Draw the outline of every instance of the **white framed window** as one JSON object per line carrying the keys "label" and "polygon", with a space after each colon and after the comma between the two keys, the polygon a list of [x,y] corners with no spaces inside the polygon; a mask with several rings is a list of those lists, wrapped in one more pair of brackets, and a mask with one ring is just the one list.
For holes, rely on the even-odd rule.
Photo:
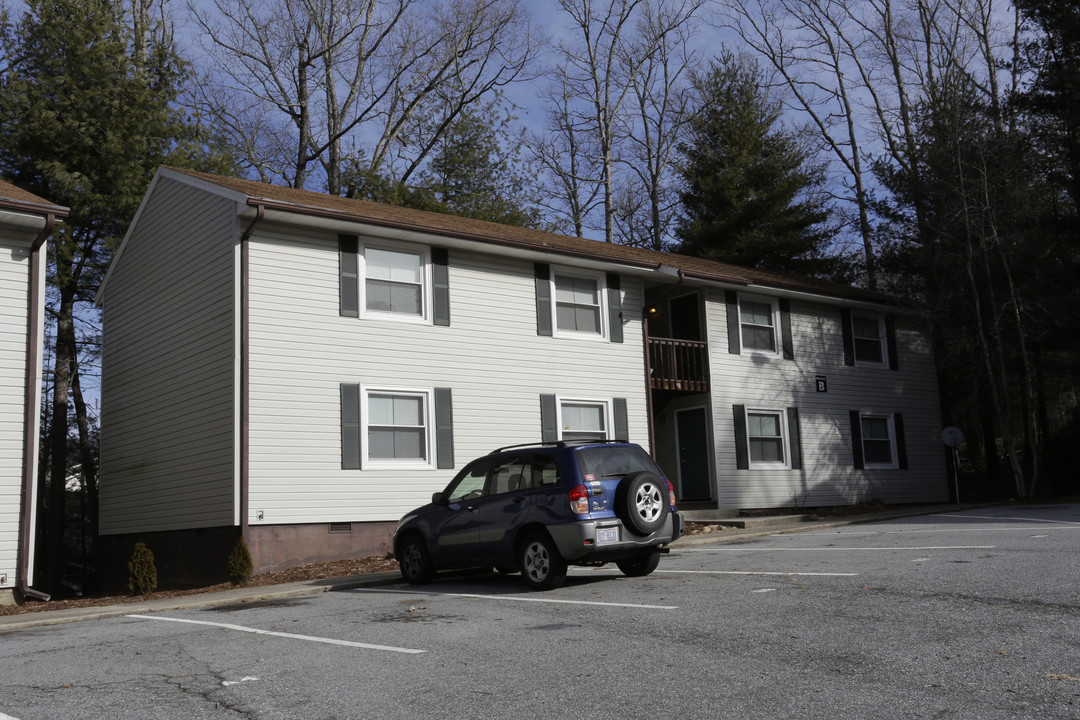
{"label": "white framed window", "polygon": [[893,415],[860,414],[860,421],[864,468],[882,468],[889,469],[898,467],[895,424]]}
{"label": "white framed window", "polygon": [[434,467],[434,414],[433,391],[429,389],[417,389],[363,386],[362,391],[361,433],[364,438],[364,467],[378,467],[429,468]]}
{"label": "white framed window", "polygon": [[391,246],[366,241],[360,252],[361,306],[364,315],[418,322],[428,322],[431,316],[431,290],[430,251],[425,248],[410,248],[397,245]]}
{"label": "white framed window", "polygon": [[764,466],[787,467],[789,463],[788,454],[788,439],[786,435],[787,424],[786,413],[781,410],[747,408],[746,415],[748,453],[751,467]]}
{"label": "white framed window", "polygon": [[601,273],[570,271],[554,268],[551,274],[553,323],[554,335],[602,339],[606,338],[608,331],[606,325],[607,309],[605,276]]}
{"label": "white framed window", "polygon": [[610,400],[567,398],[557,399],[559,440],[604,440],[613,438],[612,404]]}
{"label": "white framed window", "polygon": [[743,352],[756,353],[777,354],[778,301],[774,299],[762,297],[739,295],[739,311],[741,346]]}
{"label": "white framed window", "polygon": [[872,313],[853,313],[851,315],[851,327],[855,364],[866,365],[884,365],[886,356],[884,319],[881,315]]}

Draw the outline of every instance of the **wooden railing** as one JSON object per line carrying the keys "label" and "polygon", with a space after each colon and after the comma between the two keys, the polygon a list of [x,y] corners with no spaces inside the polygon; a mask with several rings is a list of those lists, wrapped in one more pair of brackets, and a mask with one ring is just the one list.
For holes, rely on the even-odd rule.
{"label": "wooden railing", "polygon": [[652,389],[691,392],[705,392],[709,390],[708,344],[704,342],[680,340],[665,338],[649,338],[650,381]]}

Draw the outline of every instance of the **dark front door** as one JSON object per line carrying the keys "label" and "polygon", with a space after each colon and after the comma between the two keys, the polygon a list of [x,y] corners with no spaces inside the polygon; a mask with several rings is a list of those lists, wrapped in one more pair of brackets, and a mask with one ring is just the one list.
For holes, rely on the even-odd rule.
{"label": "dark front door", "polygon": [[701,341],[701,328],[698,296],[696,293],[675,298],[669,301],[671,333],[674,339],[693,341]]}
{"label": "dark front door", "polygon": [[679,500],[687,501],[694,500],[707,500],[711,498],[707,438],[707,416],[705,407],[675,412],[678,449],[678,474],[680,493]]}

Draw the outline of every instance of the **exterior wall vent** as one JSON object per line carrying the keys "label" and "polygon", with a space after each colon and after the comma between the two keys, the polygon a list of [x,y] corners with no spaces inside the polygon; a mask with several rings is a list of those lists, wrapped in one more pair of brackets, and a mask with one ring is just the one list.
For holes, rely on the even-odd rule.
{"label": "exterior wall vent", "polygon": [[352,527],[351,523],[329,523],[329,533],[352,533]]}

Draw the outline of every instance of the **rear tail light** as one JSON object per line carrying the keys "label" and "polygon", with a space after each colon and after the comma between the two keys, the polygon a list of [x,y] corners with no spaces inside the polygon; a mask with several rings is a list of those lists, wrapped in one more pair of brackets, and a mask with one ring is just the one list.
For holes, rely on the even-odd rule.
{"label": "rear tail light", "polygon": [[672,508],[676,506],[676,499],[673,486],[670,480],[664,479],[666,480],[669,492],[669,504]]}
{"label": "rear tail light", "polygon": [[580,485],[573,488],[569,493],[570,508],[574,513],[581,514],[587,514],[589,511],[589,491],[585,486]]}

